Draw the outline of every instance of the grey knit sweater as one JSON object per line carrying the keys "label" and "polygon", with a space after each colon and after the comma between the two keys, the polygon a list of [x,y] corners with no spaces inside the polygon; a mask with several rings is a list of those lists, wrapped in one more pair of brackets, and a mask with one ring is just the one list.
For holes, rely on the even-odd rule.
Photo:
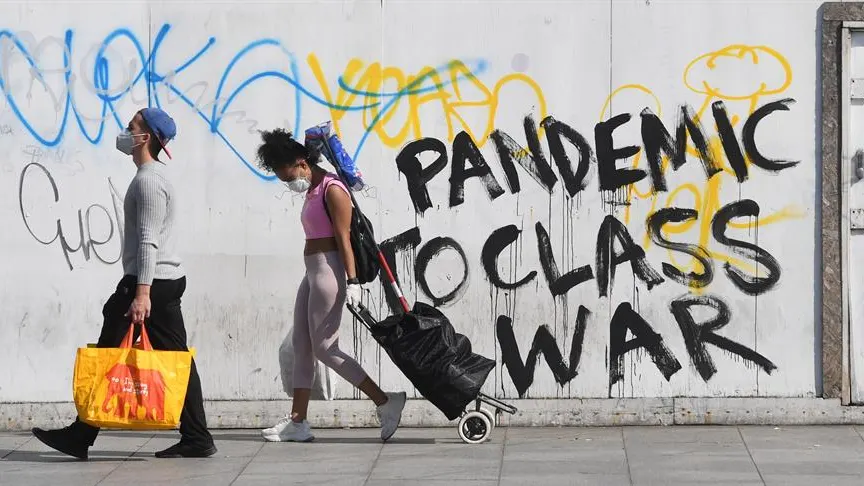
{"label": "grey knit sweater", "polygon": [[165,173],[166,168],[163,162],[153,161],[140,166],[127,191],[124,201],[124,215],[123,270],[126,275],[136,275],[138,284],[151,285],[154,279],[176,279],[184,276],[185,272],[178,254],[175,228],[176,200],[173,188]]}

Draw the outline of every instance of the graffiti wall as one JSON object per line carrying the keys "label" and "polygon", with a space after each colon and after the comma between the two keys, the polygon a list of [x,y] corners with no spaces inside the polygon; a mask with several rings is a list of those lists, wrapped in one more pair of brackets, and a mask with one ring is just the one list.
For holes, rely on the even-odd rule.
{"label": "graffiti wall", "polygon": [[[162,106],[179,124],[169,164],[182,205],[181,247],[189,282],[183,305],[190,343],[196,347],[205,395],[213,400],[282,398],[277,349],[291,324],[295,293],[303,276],[301,198],[256,167],[257,130],[285,126],[296,132],[330,119],[369,183],[357,196],[409,298],[437,305],[480,353],[498,361],[485,390],[499,397],[811,396],[816,390],[816,131],[816,2],[618,2],[385,2],[371,1],[246,4],[134,3],[0,4],[0,248],[3,252],[0,291],[0,401],[69,401],[75,349],[98,338],[103,304],[122,275],[123,196],[135,169],[130,160],[114,148],[114,138],[140,107]],[[345,313],[341,342],[386,389],[413,389],[359,323]],[[365,286],[364,301],[381,318],[397,309],[394,297],[377,284]],[[360,397],[345,381],[338,381],[338,397]]]}

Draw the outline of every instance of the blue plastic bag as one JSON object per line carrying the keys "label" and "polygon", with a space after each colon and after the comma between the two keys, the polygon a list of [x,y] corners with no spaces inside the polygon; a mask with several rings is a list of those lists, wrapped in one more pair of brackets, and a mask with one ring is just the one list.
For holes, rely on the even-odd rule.
{"label": "blue plastic bag", "polygon": [[[365,185],[362,179],[362,174],[355,165],[353,160],[345,150],[338,136],[333,132],[331,121],[327,121],[305,130],[305,142],[308,147],[317,149],[327,158],[329,162],[340,169],[344,176],[350,188],[355,191],[361,190]],[[323,145],[326,143],[330,150]]]}

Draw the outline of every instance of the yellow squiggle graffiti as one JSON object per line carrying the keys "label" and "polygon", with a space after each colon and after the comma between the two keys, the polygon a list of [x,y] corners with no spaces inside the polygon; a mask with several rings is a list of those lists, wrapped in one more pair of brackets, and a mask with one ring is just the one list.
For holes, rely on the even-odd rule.
{"label": "yellow squiggle graffiti", "polygon": [[[464,130],[479,147],[485,145],[495,128],[494,123],[500,103],[500,92],[510,84],[521,84],[528,87],[536,98],[536,106],[541,120],[548,115],[546,99],[539,84],[526,73],[511,73],[500,78],[491,89],[478,78],[464,62],[457,60],[449,62],[445,73],[427,65],[415,74],[407,74],[396,66],[383,66],[377,62],[367,64],[355,57],[349,61],[341,75],[346,84],[359,92],[378,93],[388,80],[396,83],[395,91],[401,91],[412,86],[423,93],[410,92],[395,101],[395,105],[374,124],[372,130],[384,146],[396,149],[411,140],[424,138],[420,114],[421,107],[429,103],[440,103],[446,123],[448,141],[453,141],[458,131]],[[332,123],[336,132],[341,134],[340,122],[348,112],[344,107],[356,106],[358,94],[344,89],[340,86],[334,96],[317,56],[309,53],[307,62],[327,102],[337,107],[330,107]],[[486,109],[485,118],[482,126],[473,128],[460,112],[460,108]],[[378,105],[362,109],[362,127],[368,130],[380,113]],[[400,104],[404,102],[408,103],[408,115],[403,119],[394,121],[400,125],[392,126]],[[469,99],[465,93],[467,87],[472,87],[481,94],[477,99]],[[376,100],[364,95],[363,106],[373,105]],[[431,83],[432,90],[419,90]],[[449,83],[444,83],[443,78],[449,78]],[[538,132],[542,136],[543,131],[541,127]]]}
{"label": "yellow squiggle graffiti", "polygon": [[[685,69],[683,80],[686,87],[696,93],[705,95],[705,100],[699,111],[701,115],[715,98],[730,101],[750,101],[749,114],[756,110],[760,97],[782,93],[792,84],[792,72],[791,65],[781,53],[767,46],[751,46],[740,44],[734,44],[717,51],[708,53],[698,57],[689,63]],[[783,72],[783,80],[777,87],[769,88],[767,83],[760,81],[757,88],[743,94],[734,94],[733,90],[725,91],[710,84],[708,80],[703,79],[701,83],[691,83],[689,78],[700,62],[704,61],[706,68],[710,71],[717,69],[717,61],[728,58],[741,60],[749,55],[753,65],[756,66],[760,64],[760,52],[766,55],[769,61],[776,61]],[[735,79],[748,79],[740,76]],[[695,86],[701,84],[701,89]],[[733,124],[738,120],[732,120]]]}
{"label": "yellow squiggle graffiti", "polygon": [[[748,102],[746,113],[747,117],[757,109],[761,97],[782,93],[788,89],[792,81],[792,69],[787,59],[777,51],[765,46],[753,46],[734,44],[698,57],[691,61],[684,70],[683,79],[685,86],[694,93],[705,95],[702,104],[696,114],[696,120],[700,120],[714,101],[719,100],[726,102]],[[735,175],[727,160],[718,135],[709,136],[709,149],[723,170],[705,183],[701,189],[691,183],[680,185],[669,193],[665,201],[665,207],[672,207],[682,194],[689,193],[694,197],[693,207],[699,211],[698,228],[698,244],[707,250],[710,256],[716,260],[733,264],[753,274],[758,270],[754,264],[738,260],[725,253],[709,249],[711,222],[721,206],[720,193],[724,180],[730,177],[736,182]],[[744,89],[724,88],[706,78],[698,80],[699,69],[705,69],[704,75],[715,73],[720,62],[729,60],[750,61],[755,66],[773,63],[778,78],[773,84],[760,80],[755,88]],[[805,212],[794,206],[787,206],[771,214],[761,217],[754,223],[730,223],[729,227],[740,229],[769,226],[786,220],[804,218]],[[628,84],[620,87],[611,93],[603,105],[601,120],[605,117],[613,98],[626,89],[635,89],[650,95],[656,100],[658,116],[660,112],[660,101],[650,89],[642,85]],[[660,194],[652,193],[651,189],[642,192],[632,184],[627,191],[627,203],[635,199],[651,199],[650,213],[655,212]],[[697,224],[696,219],[681,223],[664,225],[663,234],[683,234],[691,231]],[[693,271],[702,266],[697,259],[691,258],[689,264],[684,265],[676,262],[674,252],[668,250],[670,262],[684,272]],[[629,224],[631,217],[631,206],[627,205],[624,216],[625,224]],[[688,143],[686,150],[689,156],[698,157],[697,150]],[[737,80],[752,78],[744,76],[727,76],[717,78]],[[741,117],[733,114],[730,120],[734,128],[740,121]],[[643,243],[646,249],[650,246],[651,240],[646,230]],[[668,156],[662,158],[662,171],[666,171],[669,164]],[[633,166],[638,167],[641,160],[641,151],[634,157]],[[745,157],[745,162],[749,167],[752,163]],[[697,293],[702,289],[692,289]]]}

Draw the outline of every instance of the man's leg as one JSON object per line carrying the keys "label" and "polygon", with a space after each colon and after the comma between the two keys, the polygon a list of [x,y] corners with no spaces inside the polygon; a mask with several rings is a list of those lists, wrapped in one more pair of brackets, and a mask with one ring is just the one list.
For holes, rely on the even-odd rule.
{"label": "man's leg", "polygon": [[[187,351],[187,337],[181,307],[181,298],[185,290],[185,278],[173,281],[154,281],[151,290],[151,316],[146,325],[149,337],[154,349],[174,351]],[[180,443],[164,451],[157,453],[157,457],[206,457],[216,452],[212,436],[207,429],[202,390],[196,364],[193,358],[184,405],[180,420],[180,432],[182,437]]]}
{"label": "man's leg", "polygon": [[[125,315],[134,297],[134,278],[124,277],[103,307],[103,324],[99,339],[96,346],[102,348],[119,346],[129,329],[130,321]],[[47,445],[63,453],[86,460],[88,456],[88,448],[93,445],[99,432],[99,428],[87,424],[76,417],[75,421],[70,425],[62,429],[54,430],[44,430],[36,427],[32,431],[37,438]]]}

